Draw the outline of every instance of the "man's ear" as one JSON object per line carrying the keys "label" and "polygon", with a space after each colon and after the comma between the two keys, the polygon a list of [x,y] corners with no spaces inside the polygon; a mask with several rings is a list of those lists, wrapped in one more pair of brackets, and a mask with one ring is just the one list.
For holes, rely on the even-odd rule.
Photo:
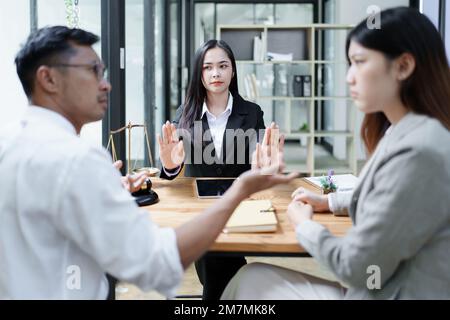
{"label": "man's ear", "polygon": [[55,71],[55,70],[47,66],[41,66],[37,69],[36,74],[35,85],[38,86],[44,91],[51,93],[58,91],[60,77],[58,77],[58,75]]}
{"label": "man's ear", "polygon": [[412,54],[408,53],[404,53],[398,58],[397,59],[397,78],[399,81],[403,81],[407,79],[411,76],[414,71],[416,67],[416,63],[415,59]]}

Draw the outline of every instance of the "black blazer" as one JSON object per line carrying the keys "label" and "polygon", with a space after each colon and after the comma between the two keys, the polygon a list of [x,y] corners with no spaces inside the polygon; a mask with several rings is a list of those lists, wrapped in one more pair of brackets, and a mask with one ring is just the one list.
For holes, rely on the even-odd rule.
{"label": "black blazer", "polygon": [[[221,161],[217,158],[213,144],[213,140],[200,142],[196,141],[185,141],[184,147],[185,149],[187,160],[185,172],[185,177],[237,177],[244,172],[251,169],[251,153],[254,149],[256,144],[262,136],[263,132],[265,128],[263,116],[264,114],[259,105],[245,100],[239,95],[233,95],[233,107],[232,112],[227,122],[226,129],[242,129],[244,133],[249,129],[254,129],[257,135],[244,135],[245,139],[245,146],[242,150],[238,150],[237,139],[242,136],[242,132],[236,134],[232,141],[226,141],[226,131],[224,135],[222,150],[222,157]],[[206,147],[215,158],[214,164],[205,163],[203,155]],[[173,122],[177,127],[181,118],[184,106],[183,105],[178,108]],[[206,113],[202,119],[202,136],[209,128]],[[194,163],[194,154],[195,150],[202,152],[201,163],[197,164]],[[172,180],[177,176],[168,177],[162,169],[160,178]],[[245,160],[242,164],[242,153],[245,153]]]}

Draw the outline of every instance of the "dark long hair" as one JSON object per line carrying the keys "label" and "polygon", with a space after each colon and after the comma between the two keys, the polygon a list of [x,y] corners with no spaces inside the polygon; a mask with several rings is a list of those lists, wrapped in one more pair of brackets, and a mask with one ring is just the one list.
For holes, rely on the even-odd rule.
{"label": "dark long hair", "polygon": [[[381,29],[369,29],[365,20],[353,29],[347,38],[346,50],[349,51],[350,42],[354,41],[366,48],[382,52],[388,60],[393,60],[405,53],[409,53],[414,57],[416,64],[415,69],[409,78],[402,82],[400,95],[402,103],[410,110],[418,114],[427,115],[440,121],[450,131],[450,71],[444,45],[440,35],[430,20],[415,9],[404,7],[400,7],[381,11]],[[369,154],[373,153],[378,143],[383,136],[390,123],[383,113],[379,112],[366,115],[361,128],[361,135]]]}
{"label": "dark long hair", "polygon": [[202,45],[196,52],[194,59],[192,76],[186,96],[183,112],[180,121],[179,128],[190,129],[194,122],[195,121],[200,119],[201,112],[204,101],[206,97],[206,90],[202,82],[202,73],[205,54],[210,50],[217,47],[223,49],[227,54],[231,61],[234,74],[229,87],[229,90],[233,96],[237,96],[239,94],[238,89],[238,85],[236,63],[234,55],[228,44],[222,40],[209,40]]}

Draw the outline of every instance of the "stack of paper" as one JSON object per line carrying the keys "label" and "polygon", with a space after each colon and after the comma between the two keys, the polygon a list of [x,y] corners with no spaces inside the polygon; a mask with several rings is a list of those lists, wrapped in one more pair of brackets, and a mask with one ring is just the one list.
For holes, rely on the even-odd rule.
{"label": "stack of paper", "polygon": [[[341,175],[334,175],[332,176],[332,180],[337,187],[337,191],[345,192],[346,191],[352,191],[355,187],[358,180],[358,178],[352,174],[343,174]],[[321,186],[320,179],[324,177],[322,176],[318,177],[314,177],[304,178],[307,182],[320,189],[322,189]]]}
{"label": "stack of paper", "polygon": [[267,52],[267,59],[270,61],[293,61],[293,55],[292,53],[286,54],[277,53],[271,52]]}
{"label": "stack of paper", "polygon": [[227,233],[236,233],[240,232],[244,233],[251,232],[272,232],[276,231],[278,222],[276,218],[275,211],[270,200],[247,200],[249,201],[244,201],[237,207],[225,227],[224,232]]}

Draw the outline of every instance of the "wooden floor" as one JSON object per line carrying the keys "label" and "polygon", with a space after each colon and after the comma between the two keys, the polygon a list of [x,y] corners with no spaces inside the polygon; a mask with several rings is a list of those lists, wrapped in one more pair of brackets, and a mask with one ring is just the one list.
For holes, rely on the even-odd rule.
{"label": "wooden floor", "polygon": [[[334,276],[329,271],[324,269],[317,264],[314,259],[310,258],[262,258],[248,257],[247,260],[249,263],[254,262],[261,262],[268,263],[307,273],[322,278],[336,281]],[[143,292],[135,286],[121,282],[116,289],[116,298],[119,300],[165,300],[166,298],[155,291],[147,292]],[[177,293],[178,296],[184,296],[201,295],[202,287],[198,279],[194,266],[192,265],[186,272],[181,285]]]}

